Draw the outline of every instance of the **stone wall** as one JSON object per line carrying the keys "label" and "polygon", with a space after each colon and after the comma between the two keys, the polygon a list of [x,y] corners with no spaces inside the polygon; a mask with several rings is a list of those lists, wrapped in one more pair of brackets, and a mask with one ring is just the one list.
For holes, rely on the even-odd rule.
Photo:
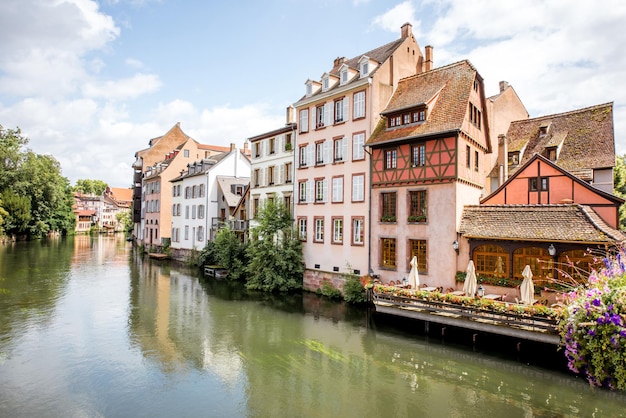
{"label": "stone wall", "polygon": [[325,281],[329,281],[332,286],[340,290],[343,295],[343,288],[345,280],[340,274],[316,270],[305,270],[304,275],[303,282],[303,286],[304,290],[315,292],[320,288]]}

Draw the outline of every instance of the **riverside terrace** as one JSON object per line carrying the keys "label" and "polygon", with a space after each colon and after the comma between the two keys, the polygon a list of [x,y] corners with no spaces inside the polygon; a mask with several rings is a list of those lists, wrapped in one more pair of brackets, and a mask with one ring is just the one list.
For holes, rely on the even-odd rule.
{"label": "riverside terrace", "polygon": [[377,284],[370,289],[369,294],[377,313],[400,316],[424,321],[426,332],[430,322],[509,337],[555,345],[559,345],[560,339],[557,327],[557,319],[561,313],[559,304],[550,307],[539,304],[527,305],[494,300],[486,297],[474,297],[464,296],[456,292],[443,293],[438,289],[428,291],[404,289],[396,286],[386,286]]}

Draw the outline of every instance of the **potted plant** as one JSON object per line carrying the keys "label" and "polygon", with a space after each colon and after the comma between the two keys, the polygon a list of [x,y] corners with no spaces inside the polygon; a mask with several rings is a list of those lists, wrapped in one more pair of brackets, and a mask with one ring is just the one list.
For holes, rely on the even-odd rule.
{"label": "potted plant", "polygon": [[422,215],[412,215],[408,217],[408,222],[425,222],[426,220],[426,216]]}
{"label": "potted plant", "polygon": [[396,217],[394,216],[382,216],[381,218],[381,222],[396,222]]}

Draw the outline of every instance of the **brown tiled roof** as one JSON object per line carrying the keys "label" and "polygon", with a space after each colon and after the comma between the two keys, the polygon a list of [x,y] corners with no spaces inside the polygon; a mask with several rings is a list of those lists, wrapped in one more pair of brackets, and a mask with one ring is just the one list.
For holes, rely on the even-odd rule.
{"label": "brown tiled roof", "polygon": [[359,66],[358,63],[362,56],[366,56],[375,61],[382,63],[387,60],[404,40],[401,38],[396,40],[347,60],[338,62],[329,73],[336,76],[339,76],[339,69],[343,64],[347,64],[351,68],[359,70]]}
{"label": "brown tiled roof", "polygon": [[463,212],[459,232],[466,238],[534,241],[538,242],[547,241],[559,241],[573,243],[606,243],[625,240],[626,236],[622,232],[612,228],[608,225],[589,207],[584,205],[571,204],[569,205],[488,205],[466,206]]}
{"label": "brown tiled roof", "polygon": [[[396,40],[347,60],[336,60],[336,63],[333,68],[329,73],[330,74],[339,77],[339,69],[345,64],[359,72],[359,60],[364,56],[366,56],[380,64],[388,60],[395,50],[403,43],[404,39],[401,38]],[[325,93],[341,86],[337,84],[323,93],[320,89],[309,97],[313,97],[319,94]],[[350,80],[347,84],[361,79],[357,76]],[[381,67],[379,66],[370,72],[369,75],[373,74]],[[300,100],[307,98],[307,96],[303,96]]]}
{"label": "brown tiled roof", "polygon": [[[546,147],[561,146],[556,162],[559,167],[571,172],[583,172],[593,169],[612,167],[615,165],[615,152],[612,103],[607,103],[569,112],[512,122],[507,133],[508,151],[525,151],[521,158],[520,167],[536,153],[544,155]],[[540,126],[549,126],[546,136],[540,137],[539,132]],[[516,171],[517,167],[511,167],[510,172]]]}
{"label": "brown tiled roof", "polygon": [[462,61],[402,79],[399,84],[389,104],[383,113],[387,113],[428,102],[435,96],[439,95],[433,108],[428,110],[427,120],[423,123],[405,125],[395,128],[387,129],[387,118],[382,118],[367,142],[369,145],[383,143],[401,139],[421,136],[454,130],[460,130],[467,112],[469,99],[475,78],[479,76],[476,70],[468,60]]}
{"label": "brown tiled roof", "polygon": [[219,146],[215,145],[205,144],[198,143],[198,149],[213,151],[222,152],[229,152],[230,150],[230,146]]}
{"label": "brown tiled roof", "polygon": [[132,201],[133,191],[131,188],[121,188],[111,187],[110,190],[112,194],[112,197],[118,202],[128,202]]}

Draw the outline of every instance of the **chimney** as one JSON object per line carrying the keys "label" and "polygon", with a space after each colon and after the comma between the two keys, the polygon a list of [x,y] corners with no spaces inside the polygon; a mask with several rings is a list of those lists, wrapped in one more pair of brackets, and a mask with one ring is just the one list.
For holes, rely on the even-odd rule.
{"label": "chimney", "polygon": [[249,146],[248,143],[247,139],[244,143],[244,149],[243,147],[244,153],[245,154],[249,153],[248,152],[248,148]]}
{"label": "chimney", "polygon": [[498,136],[498,152],[497,163],[500,168],[499,173],[499,185],[502,185],[508,178],[508,149],[506,137],[503,133]]}
{"label": "chimney", "polygon": [[295,108],[291,105],[286,108],[286,125],[288,125],[292,123],[295,123]]}
{"label": "chimney", "polygon": [[411,24],[407,22],[401,26],[401,38],[404,39],[408,38],[408,37],[412,36],[412,26]]}
{"label": "chimney", "polygon": [[504,90],[505,90],[509,87],[509,83],[506,81],[500,81],[499,84],[499,89],[500,93],[504,92]]}
{"label": "chimney", "polygon": [[230,150],[231,152],[235,150],[236,150],[236,146],[235,143],[231,143],[230,146]]}
{"label": "chimney", "polygon": [[425,67],[424,71],[428,71],[432,70],[433,66],[433,48],[431,45],[427,45],[426,47],[425,45]]}
{"label": "chimney", "polygon": [[337,67],[347,61],[345,57],[337,57],[334,61],[334,68]]}

